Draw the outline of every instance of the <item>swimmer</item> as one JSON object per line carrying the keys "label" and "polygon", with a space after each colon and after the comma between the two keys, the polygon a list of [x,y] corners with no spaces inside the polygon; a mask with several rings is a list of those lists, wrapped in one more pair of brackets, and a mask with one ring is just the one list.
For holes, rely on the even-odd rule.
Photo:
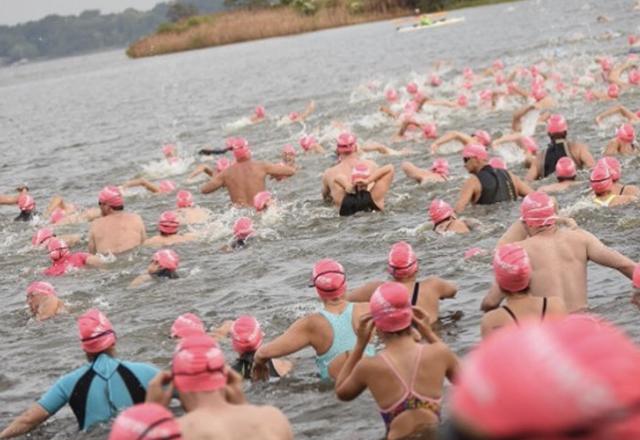
{"label": "swimmer", "polygon": [[48,319],[63,312],[66,309],[64,303],[58,298],[54,287],[48,282],[37,281],[31,283],[27,288],[26,294],[27,304],[31,314],[36,320],[41,321]]}
{"label": "swimmer", "polygon": [[523,152],[525,157],[524,162],[525,167],[530,167],[534,160],[539,149],[535,139],[529,136],[524,136],[518,132],[504,135],[492,141],[492,147],[495,149],[499,148],[502,144],[509,143],[515,143]]}
{"label": "swimmer", "polygon": [[264,121],[266,117],[266,111],[264,107],[265,106],[259,105],[255,107],[253,115],[250,118],[251,123],[254,124]]}
{"label": "swimmer", "polygon": [[583,182],[576,181],[577,173],[574,161],[568,157],[562,157],[557,161],[555,169],[555,174],[558,181],[557,183],[542,186],[537,190],[549,194],[554,193],[563,192],[577,185],[579,185]]}
{"label": "swimmer", "polygon": [[[598,238],[584,230],[578,228],[574,229],[559,228],[556,222],[556,209],[551,197],[544,193],[535,192],[528,195],[521,204],[521,218],[524,223],[528,238],[516,243],[527,251],[533,269],[530,287],[531,296],[560,296],[571,314],[588,308],[587,263],[591,261],[603,266],[615,269],[631,280],[635,265],[633,261],[616,251],[605,246]],[[504,296],[495,283],[482,302],[482,310],[487,311],[498,307]]]}
{"label": "swimmer", "polygon": [[151,182],[144,178],[136,178],[138,179],[133,179],[126,182],[120,187],[124,188],[141,187],[154,194],[166,194],[174,192],[176,190],[176,186],[174,182],[170,180],[163,180],[156,184]]}
{"label": "swimmer", "polygon": [[310,153],[315,154],[325,154],[325,149],[321,146],[313,135],[303,135],[299,140],[299,144],[300,146],[306,154]]}
{"label": "swimmer", "polygon": [[249,244],[249,240],[255,235],[255,231],[253,227],[253,223],[251,219],[247,217],[240,217],[234,222],[233,229],[233,238],[230,244],[226,245],[221,248],[221,252],[230,252],[236,250],[243,249]]}
{"label": "swimmer", "polygon": [[170,246],[192,241],[197,239],[197,235],[193,233],[178,234],[180,227],[180,221],[176,213],[172,211],[166,211],[161,214],[158,223],[158,227],[159,235],[147,239],[143,244],[145,246],[162,247]]}
{"label": "swimmer", "polygon": [[525,196],[532,191],[530,187],[509,171],[492,168],[488,163],[488,153],[483,145],[471,143],[465,146],[462,153],[465,169],[472,175],[463,183],[455,209],[455,213],[462,213],[469,203],[484,205],[493,204],[506,201],[515,201],[520,196]]}
{"label": "swimmer", "polygon": [[129,287],[134,288],[146,283],[156,280],[165,279],[178,279],[179,277],[177,271],[180,261],[178,254],[174,251],[169,249],[164,249],[155,252],[147,269],[147,272],[138,276],[130,283]]}
{"label": "swimmer", "polygon": [[218,173],[220,173],[231,165],[231,162],[225,157],[217,159],[216,163],[215,170],[211,167],[209,165],[203,164],[198,165],[194,171],[187,176],[187,182],[192,182],[197,176],[201,174],[205,174],[210,177],[214,177]]}
{"label": "swimmer", "polygon": [[199,224],[204,223],[208,220],[211,213],[206,209],[196,206],[194,202],[192,193],[185,190],[180,190],[176,195],[176,213],[180,222],[184,224]]}
{"label": "swimmer", "polygon": [[29,189],[26,185],[20,185],[16,190],[18,194],[12,195],[0,194],[0,205],[16,205],[21,195],[28,193]]}
{"label": "swimmer", "polygon": [[[347,289],[345,271],[341,264],[333,260],[324,259],[315,263],[312,275],[312,283],[323,305],[320,311],[296,320],[283,334],[272,341],[261,346],[254,355],[254,369],[257,377],[264,377],[268,360],[285,356],[299,351],[307,347],[313,348],[316,354],[316,363],[321,380],[326,380],[336,378],[347,357],[347,353],[353,350],[356,343],[355,331],[362,316],[368,313],[369,304],[348,302],[346,295]],[[365,352],[370,356],[375,354],[374,346],[368,345]]]}
{"label": "swimmer", "polygon": [[70,203],[59,196],[53,196],[45,212],[45,216],[49,217],[49,223],[57,225],[75,224],[79,223],[90,222],[100,217],[101,213],[99,208],[90,208],[80,211],[74,204]]}
{"label": "swimmer", "polygon": [[429,170],[419,168],[410,162],[406,161],[402,163],[402,169],[407,177],[416,181],[422,185],[429,183],[445,182],[448,181],[449,169],[448,160],[440,158],[435,160]]}
{"label": "swimmer", "polygon": [[[336,381],[336,395],[342,401],[352,401],[368,388],[377,404],[386,429],[385,438],[390,439],[408,438],[418,433],[435,433],[441,420],[441,410],[444,391],[443,387],[445,378],[453,382],[459,370],[459,363],[455,354],[433,332],[429,324],[430,316],[418,307],[411,307],[408,290],[401,283],[389,282],[381,285],[372,296],[369,305],[371,313],[364,316],[359,320],[356,343]],[[375,356],[363,358],[367,344],[375,329],[378,336],[384,343],[384,349]],[[426,343],[415,342],[412,330],[413,323]]]}
{"label": "swimmer", "polygon": [[526,179],[530,181],[543,178],[555,172],[555,168],[558,160],[562,157],[570,157],[576,164],[577,168],[591,168],[596,164],[587,146],[583,144],[567,140],[568,125],[565,119],[562,115],[556,114],[550,117],[547,124],[547,131],[551,142],[547,148],[543,151],[538,152],[536,159],[529,169]]}
{"label": "swimmer", "polygon": [[274,164],[252,160],[251,153],[248,142],[242,138],[237,138],[234,142],[233,152],[236,162],[215,176],[208,182],[201,187],[201,192],[204,194],[212,193],[222,187],[227,189],[231,201],[234,205],[241,206],[250,206],[256,194],[265,190],[265,180],[267,176],[278,177],[288,177],[294,175],[296,170],[290,166],[279,164]]}
{"label": "swimmer", "polygon": [[543,320],[547,317],[554,316],[561,316],[566,314],[566,308],[561,297],[535,297],[530,295],[529,287],[533,270],[527,252],[517,244],[506,244],[496,250],[493,261],[493,268],[496,282],[502,293],[506,298],[506,304],[500,308],[490,311],[483,316],[481,324],[481,334],[483,339],[498,329],[511,324],[518,325],[526,319],[538,319]]}
{"label": "swimmer", "polygon": [[[546,96],[534,104],[528,105],[514,112],[512,119],[512,127],[513,132],[520,133],[522,132],[522,120],[532,111],[548,110],[554,108],[556,105],[555,101],[550,96]],[[549,117],[549,113],[540,113],[537,120],[536,124],[544,123]],[[534,93],[540,93],[538,89],[534,89]],[[539,97],[541,95],[535,95]]]}
{"label": "swimmer", "polygon": [[50,228],[46,227],[40,229],[36,231],[32,237],[32,246],[39,248],[46,248],[50,239],[54,237],[58,237],[67,244],[70,248],[76,246],[80,241],[82,237],[78,234],[68,234],[59,236]]}
{"label": "swimmer", "polygon": [[67,243],[57,238],[51,238],[48,242],[47,249],[52,265],[42,273],[47,276],[63,276],[70,268],[99,268],[104,266],[103,260],[98,256],[83,252],[70,253]]}
{"label": "swimmer", "polygon": [[610,171],[613,182],[613,186],[611,190],[613,194],[627,196],[640,197],[640,189],[638,186],[625,184],[620,183],[621,173],[621,164],[615,157],[611,156],[606,156],[599,160],[606,164]]}
{"label": "swimmer", "polygon": [[[453,283],[436,276],[431,276],[419,281],[417,280],[418,266],[418,260],[411,246],[405,242],[398,242],[392,246],[388,255],[387,270],[395,282],[402,284],[411,294],[411,305],[419,307],[427,312],[430,320],[428,324],[433,325],[439,318],[439,304],[441,300],[454,298],[457,292],[457,286]],[[348,295],[350,301],[364,302],[369,301],[375,289],[376,289],[385,283],[381,281],[373,281],[355,290]]]}
{"label": "swimmer", "polygon": [[490,147],[492,140],[490,134],[483,130],[476,130],[472,136],[456,131],[449,131],[435,141],[431,146],[432,153],[436,153],[438,148],[447,143],[453,141],[457,141],[461,143],[465,146],[471,144],[479,144],[485,147]]}
{"label": "swimmer", "polygon": [[33,220],[35,213],[36,205],[35,201],[32,196],[27,193],[22,193],[18,198],[17,204],[20,211],[20,214],[13,221],[23,221],[27,222]]}
{"label": "swimmer", "polygon": [[290,123],[297,122],[303,122],[315,111],[316,107],[315,101],[311,100],[307,105],[304,111],[300,113],[294,111],[288,114],[287,118]]}
{"label": "swimmer", "polygon": [[630,110],[622,105],[617,105],[597,115],[595,119],[596,123],[600,125],[604,119],[608,118],[616,114],[626,119],[629,123],[634,124],[640,123],[640,111],[635,113]]}
{"label": "swimmer", "polygon": [[[181,427],[171,411],[160,404],[156,403],[141,403],[125,410],[116,418],[111,428],[108,440],[183,440],[181,433]],[[148,392],[152,393],[152,385],[150,382]]]}
{"label": "swimmer", "polygon": [[334,184],[343,190],[343,193],[337,193],[334,202],[339,208],[339,212],[340,216],[349,216],[359,212],[384,211],[385,196],[388,191],[393,179],[394,172],[393,165],[389,164],[377,169],[374,173],[371,173],[366,163],[357,163],[352,170],[351,177],[351,182],[349,182],[342,176],[336,177]]}
{"label": "swimmer", "polygon": [[124,212],[124,201],[120,190],[113,186],[107,186],[100,192],[98,201],[102,217],[93,221],[90,226],[88,247],[90,253],[113,254],[123,253],[143,244],[147,237],[145,227],[141,217],[137,214]]}
{"label": "swimmer", "polygon": [[444,201],[439,199],[434,199],[429,206],[428,209],[429,216],[433,224],[433,230],[439,234],[453,233],[460,234],[466,234],[470,232],[470,225],[464,220],[458,219],[452,207]]}
{"label": "swimmer", "polygon": [[253,201],[253,205],[257,212],[263,212],[267,210],[272,206],[276,204],[271,193],[267,191],[264,191],[259,193],[255,196]]}
{"label": "swimmer", "polygon": [[298,168],[295,161],[296,159],[297,153],[293,145],[287,144],[283,147],[281,155],[282,159],[282,163],[291,167]]}
{"label": "swimmer", "polygon": [[590,184],[594,194],[593,201],[597,206],[611,208],[627,204],[638,200],[637,198],[632,196],[617,195],[612,191],[613,187],[613,181],[610,170],[606,162],[599,162],[593,169],[590,176]]}
{"label": "swimmer", "polygon": [[60,410],[68,403],[77,419],[80,431],[85,431],[100,423],[104,423],[117,416],[119,412],[135,404],[144,402],[147,384],[159,371],[156,367],[143,363],[121,361],[115,357],[116,341],[116,333],[106,316],[96,309],[91,309],[77,319],[78,332],[82,349],[85,353],[88,363],[77,369],[61,377],[41,399],[15,419],[0,434],[0,438],[10,438],[30,432]]}
{"label": "swimmer", "polygon": [[607,145],[603,154],[606,156],[613,156],[620,155],[624,156],[629,155],[637,155],[639,148],[636,139],[636,134],[633,125],[626,123],[619,127],[616,133],[616,138],[612,139]]}
{"label": "swimmer", "polygon": [[167,144],[162,147],[162,152],[166,159],[168,163],[173,165],[175,163],[179,160],[176,147],[174,144]]}

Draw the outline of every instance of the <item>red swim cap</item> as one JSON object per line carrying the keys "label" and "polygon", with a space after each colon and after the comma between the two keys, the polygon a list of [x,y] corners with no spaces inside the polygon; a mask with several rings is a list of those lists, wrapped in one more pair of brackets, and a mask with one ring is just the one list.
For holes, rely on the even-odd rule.
{"label": "red swim cap", "polygon": [[406,89],[409,94],[414,95],[417,93],[418,93],[418,86],[415,82],[411,82],[407,84]]}
{"label": "red swim cap", "polygon": [[191,207],[194,205],[193,196],[191,192],[184,190],[182,190],[177,193],[176,198],[176,204],[177,208],[186,208]]}
{"label": "red swim cap", "polygon": [[347,154],[354,153],[357,149],[356,145],[357,139],[352,133],[348,132],[343,132],[338,136],[337,143],[337,154]]}
{"label": "red swim cap", "polygon": [[617,182],[621,177],[621,165],[617,158],[610,156],[606,156],[601,159],[597,162],[603,162],[609,169],[613,182]]}
{"label": "red swim cap", "polygon": [[613,184],[613,180],[608,166],[605,163],[599,162],[593,169],[591,173],[590,178],[591,187],[595,194],[598,195],[603,194],[607,192],[612,188]]}
{"label": "red swim cap", "polygon": [[161,193],[168,193],[172,192],[176,190],[176,186],[174,182],[170,180],[163,180],[159,182],[159,189]]}
{"label": "red swim cap", "polygon": [[180,425],[171,412],[166,408],[161,405],[154,403],[142,403],[126,409],[115,419],[109,435],[108,440],[161,440],[165,439],[182,440]]}
{"label": "red swim cap", "polygon": [[443,176],[443,177],[447,177],[449,173],[449,165],[447,160],[443,158],[439,158],[435,160],[434,161],[431,167],[431,171],[432,171]]}
{"label": "red swim cap", "polygon": [[429,215],[434,225],[438,224],[450,218],[454,215],[454,211],[452,207],[446,202],[440,199],[434,199],[431,203],[429,207]]}
{"label": "red swim cap", "polygon": [[317,142],[314,136],[310,135],[306,135],[302,137],[301,137],[299,141],[299,144],[304,151],[309,151],[312,146]]}
{"label": "red swim cap", "polygon": [[462,152],[463,158],[475,158],[481,160],[488,160],[488,152],[484,146],[476,143],[467,144],[464,148]]}
{"label": "red swim cap", "polygon": [[254,234],[253,224],[250,218],[246,217],[239,217],[235,222],[233,228],[233,232],[236,239],[243,240]]}
{"label": "red swim cap", "polygon": [[30,284],[27,288],[27,296],[37,294],[45,296],[57,296],[55,289],[50,283],[41,281],[35,281]]}
{"label": "red swim cap", "polygon": [[567,123],[564,117],[558,114],[554,114],[549,117],[547,124],[547,130],[549,134],[556,134],[566,132],[568,129]]}
{"label": "red swim cap", "polygon": [[557,178],[575,178],[577,173],[575,163],[571,158],[567,157],[561,157],[556,164],[555,170]]}
{"label": "red swim cap", "polygon": [[231,335],[233,350],[240,354],[255,352],[262,344],[264,336],[259,322],[252,316],[240,316],[234,322],[231,329]]}
{"label": "red swim cap", "polygon": [[636,134],[633,125],[629,124],[630,123],[625,123],[617,130],[616,134],[619,141],[626,143],[631,143],[635,140]]}
{"label": "red swim cap", "polygon": [[620,88],[617,84],[613,83],[611,83],[608,87],[607,92],[608,96],[613,99],[615,99],[619,97],[620,92]]}
{"label": "red swim cap", "polygon": [[505,244],[496,250],[493,261],[493,267],[496,281],[503,291],[514,293],[524,290],[529,287],[532,270],[531,264],[526,250],[516,244]]}
{"label": "red swim cap", "polygon": [[283,147],[282,151],[283,155],[287,155],[296,156],[296,151],[293,145],[289,144],[287,144]]}
{"label": "red swim cap", "polygon": [[556,224],[555,223],[557,218],[553,201],[551,197],[545,193],[541,192],[533,192],[526,196],[522,202],[520,208],[521,216],[520,220],[524,221],[527,226],[532,227],[542,227]]}
{"label": "red swim cap", "polygon": [[78,318],[77,325],[79,336],[83,350],[90,354],[102,352],[115,344],[116,340],[116,335],[110,322],[105,315],[96,309],[90,309]]}
{"label": "red swim cap", "polygon": [[41,245],[42,244],[46,241],[55,236],[55,235],[52,229],[48,228],[41,228],[33,235],[32,240],[32,245],[37,246]]}
{"label": "red swim cap", "polygon": [[233,155],[237,162],[240,162],[248,160],[251,158],[251,151],[248,143],[245,138],[240,137],[233,140]]}
{"label": "red swim cap", "polygon": [[255,195],[253,201],[254,208],[259,212],[265,210],[269,205],[272,201],[272,194],[267,191],[262,191]]}
{"label": "red swim cap", "polygon": [[177,270],[180,261],[178,255],[175,251],[168,249],[164,249],[158,251],[154,253],[153,257],[153,261],[157,263],[161,268],[166,270],[173,271]]}
{"label": "red swim cap", "polygon": [[338,298],[346,293],[346,277],[344,269],[342,265],[336,261],[331,259],[322,259],[315,263],[312,273],[312,284],[316,289],[317,294],[324,300],[328,300]]}
{"label": "red swim cap", "polygon": [[35,208],[35,201],[33,197],[28,194],[23,193],[19,196],[18,201],[18,206],[21,211],[26,212],[32,212]]}
{"label": "red swim cap", "polygon": [[379,286],[372,295],[369,304],[371,313],[375,327],[382,332],[391,333],[400,331],[408,328],[411,324],[413,315],[408,290],[403,284],[395,282],[386,282]]}
{"label": "red swim cap", "polygon": [[265,108],[262,106],[260,105],[255,108],[254,113],[257,118],[264,118],[266,114]]}
{"label": "red swim cap", "polygon": [[392,103],[398,100],[398,93],[395,88],[392,88],[392,87],[385,90],[384,95],[387,102]]}
{"label": "red swim cap", "polygon": [[388,272],[396,279],[402,279],[411,277],[416,274],[418,267],[418,260],[410,244],[403,241],[393,244],[388,255]]}
{"label": "red swim cap", "polygon": [[165,156],[166,157],[170,157],[174,155],[176,151],[176,146],[172,144],[167,144],[162,147],[162,151]]}
{"label": "red swim cap", "polygon": [[113,186],[105,186],[99,194],[99,203],[114,208],[124,207],[124,203],[121,191],[117,187]]}
{"label": "red swim cap", "polygon": [[51,224],[55,224],[62,220],[65,216],[65,212],[63,209],[59,208],[55,208],[52,212],[50,216],[49,221]]}
{"label": "red swim cap", "polygon": [[180,227],[180,222],[175,212],[171,211],[166,211],[161,214],[159,219],[158,226],[158,230],[162,233],[168,235],[176,234]]}
{"label": "red swim cap", "polygon": [[183,339],[184,338],[196,334],[205,334],[206,332],[204,325],[200,318],[196,315],[191,313],[186,313],[177,317],[172,325],[171,330],[171,337]]}
{"label": "red swim cap", "polygon": [[174,353],[172,364],[173,381],[178,391],[182,393],[195,392],[210,392],[224,388],[227,382],[227,376],[225,372],[225,359],[215,340],[207,334],[188,336],[180,341]]}
{"label": "red swim cap", "polygon": [[434,73],[430,75],[430,85],[434,87],[437,87],[441,85],[442,84],[442,80],[438,74]]}
{"label": "red swim cap", "polygon": [[435,123],[427,123],[423,125],[422,124],[422,129],[424,137],[427,139],[436,139],[437,137],[437,127]]}
{"label": "red swim cap", "polygon": [[55,237],[49,240],[47,248],[51,261],[55,263],[57,261],[69,255],[69,249],[67,244],[62,240]]}

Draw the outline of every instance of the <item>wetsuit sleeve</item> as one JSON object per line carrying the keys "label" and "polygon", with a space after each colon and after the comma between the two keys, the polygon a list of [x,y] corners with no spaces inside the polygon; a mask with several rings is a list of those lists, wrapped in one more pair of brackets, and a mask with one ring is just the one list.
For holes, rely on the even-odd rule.
{"label": "wetsuit sleeve", "polygon": [[203,155],[216,155],[225,154],[225,153],[230,150],[227,148],[223,148],[225,149],[202,149],[198,151],[198,154]]}
{"label": "wetsuit sleeve", "polygon": [[68,403],[70,395],[70,388],[68,385],[69,380],[68,376],[63,376],[36,402],[41,406],[51,415],[55,414],[59,410]]}
{"label": "wetsuit sleeve", "polygon": [[133,372],[133,373],[144,387],[147,388],[148,384],[160,371],[158,368],[152,365],[144,363],[123,362],[124,365]]}

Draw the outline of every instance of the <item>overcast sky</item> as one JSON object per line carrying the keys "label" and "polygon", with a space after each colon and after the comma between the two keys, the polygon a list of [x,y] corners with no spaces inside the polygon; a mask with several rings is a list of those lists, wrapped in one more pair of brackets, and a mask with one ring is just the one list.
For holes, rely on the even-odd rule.
{"label": "overcast sky", "polygon": [[88,9],[100,9],[103,13],[120,12],[131,6],[139,10],[148,10],[162,0],[0,0],[0,24],[11,25],[33,20],[37,20],[51,14],[67,15],[76,14]]}

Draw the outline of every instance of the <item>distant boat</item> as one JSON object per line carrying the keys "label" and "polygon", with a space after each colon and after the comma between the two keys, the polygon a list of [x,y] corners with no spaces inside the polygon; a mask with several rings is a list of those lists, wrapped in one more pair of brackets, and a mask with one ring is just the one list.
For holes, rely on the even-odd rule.
{"label": "distant boat", "polygon": [[456,17],[454,18],[446,18],[441,20],[435,21],[432,23],[427,25],[423,25],[419,23],[417,23],[411,26],[399,27],[397,29],[398,32],[408,32],[439,27],[457,23],[464,22],[466,18],[462,17]]}

